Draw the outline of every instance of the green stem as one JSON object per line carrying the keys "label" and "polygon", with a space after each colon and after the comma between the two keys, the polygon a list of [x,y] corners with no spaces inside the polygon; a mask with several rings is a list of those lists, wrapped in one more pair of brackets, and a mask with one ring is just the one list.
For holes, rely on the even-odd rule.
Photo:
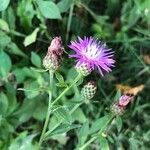
{"label": "green stem", "polygon": [[113,120],[114,116],[114,114],[112,114],[112,115],[108,121],[107,120],[105,128],[101,127],[103,128],[93,137],[88,141],[81,147],[78,148],[78,150],[83,150],[89,145],[96,140],[99,136],[99,134],[100,136],[107,127],[109,123]]}
{"label": "green stem", "polygon": [[71,114],[82,104],[84,103],[80,103],[78,104],[73,107],[74,108],[70,111],[70,115]]}
{"label": "green stem", "polygon": [[56,99],[52,102],[52,106],[66,93],[71,87],[79,81],[79,78],[80,80],[82,76],[80,75],[82,74],[78,74],[78,75],[74,80],[71,85],[66,88]]}
{"label": "green stem", "polygon": [[[57,128],[62,122],[61,120],[60,122],[53,127],[50,131],[46,132],[44,137],[46,138],[49,134]],[[70,110],[70,115],[82,104],[84,103],[80,103],[80,104],[75,105],[71,111]]]}
{"label": "green stem", "polygon": [[81,7],[82,6],[96,21],[97,19],[97,15],[88,7],[83,3],[80,2],[76,4],[78,5],[76,6]]}
{"label": "green stem", "polygon": [[51,113],[52,109],[51,111],[52,105],[51,106],[52,92],[53,82],[53,78],[54,72],[53,71],[49,71],[50,78],[50,82],[49,83],[51,91],[47,92],[49,93],[49,97],[48,108],[46,118],[42,132],[41,137],[40,135],[39,145],[40,147],[44,139],[44,137],[48,124]]}
{"label": "green stem", "polygon": [[93,137],[81,147],[77,150],[83,150],[90,144],[98,138],[95,136]]}
{"label": "green stem", "polygon": [[70,8],[68,20],[67,27],[66,39],[66,43],[68,41],[70,29],[72,20],[73,12],[74,6],[74,2],[73,2]]}
{"label": "green stem", "polygon": [[[78,74],[78,75],[75,79],[73,83],[64,90],[51,104],[51,100],[49,100],[49,105],[47,113],[46,119],[42,133],[41,137],[40,138],[39,145],[41,145],[43,140],[49,133],[48,131],[45,135],[46,130],[49,120],[50,115],[52,110],[51,109],[56,102],[71,88],[74,84],[78,82],[81,77],[82,77],[81,74]],[[53,130],[50,130],[51,132],[56,128],[58,127],[56,125],[54,129],[53,127]],[[51,87],[52,86],[52,82],[50,82]],[[50,78],[51,80],[51,77]]]}

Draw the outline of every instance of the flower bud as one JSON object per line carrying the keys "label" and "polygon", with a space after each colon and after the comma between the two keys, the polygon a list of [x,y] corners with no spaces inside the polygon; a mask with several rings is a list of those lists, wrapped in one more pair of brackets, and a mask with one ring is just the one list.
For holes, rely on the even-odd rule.
{"label": "flower bud", "polygon": [[53,71],[57,70],[60,65],[60,60],[58,59],[57,58],[55,55],[48,55],[50,54],[46,55],[44,59],[43,60],[43,65],[46,69],[51,70],[55,70]]}
{"label": "flower bud", "polygon": [[93,81],[88,82],[85,86],[84,84],[84,86],[81,90],[81,94],[82,100],[89,100],[93,98],[96,92],[97,88],[96,83]]}
{"label": "flower bud", "polygon": [[127,105],[133,100],[133,96],[124,95],[120,97],[119,100],[120,101],[118,101],[113,104],[112,103],[111,110],[111,111],[117,115],[122,115],[125,111]]}
{"label": "flower bud", "polygon": [[77,72],[78,72],[84,76],[85,76],[89,75],[92,71],[93,70],[89,69],[87,64],[84,63],[78,66],[76,66],[76,68]]}
{"label": "flower bud", "polygon": [[51,43],[48,49],[48,53],[52,53],[58,56],[61,56],[63,52],[62,42],[61,37],[55,37],[51,42]]}
{"label": "flower bud", "polygon": [[43,65],[46,69],[55,71],[56,70],[57,70],[60,65],[61,60],[61,56],[63,52],[63,48],[62,44],[61,37],[55,37],[52,41],[48,49],[48,50],[47,54],[43,60]]}

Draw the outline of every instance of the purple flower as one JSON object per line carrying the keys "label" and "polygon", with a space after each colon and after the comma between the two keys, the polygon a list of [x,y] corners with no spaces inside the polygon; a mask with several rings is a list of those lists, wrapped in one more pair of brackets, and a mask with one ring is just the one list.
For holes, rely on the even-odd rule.
{"label": "purple flower", "polygon": [[85,64],[87,65],[88,70],[93,71],[91,70],[98,69],[101,75],[103,76],[103,71],[109,72],[111,71],[111,67],[114,66],[115,60],[113,58],[113,53],[115,52],[109,51],[112,49],[108,49],[105,43],[103,43],[100,41],[91,37],[84,37],[82,40],[79,36],[77,41],[72,41],[68,48],[70,48],[76,52],[76,54],[73,54],[69,56],[75,58],[76,58],[76,66],[77,68]]}
{"label": "purple flower", "polygon": [[126,107],[128,104],[129,103],[133,100],[133,96],[132,96],[125,95],[121,96],[118,102],[118,105],[122,107]]}

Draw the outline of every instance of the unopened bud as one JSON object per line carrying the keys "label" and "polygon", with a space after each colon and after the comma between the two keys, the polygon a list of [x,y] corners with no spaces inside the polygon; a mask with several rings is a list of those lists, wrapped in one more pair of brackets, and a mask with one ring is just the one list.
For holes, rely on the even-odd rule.
{"label": "unopened bud", "polygon": [[46,55],[44,59],[43,60],[43,65],[46,69],[51,70],[55,70],[53,71],[57,70],[60,65],[60,60],[56,58],[58,57],[55,57],[55,55],[48,55],[50,54]]}
{"label": "unopened bud", "polygon": [[93,98],[96,92],[97,88],[96,83],[93,81],[88,82],[86,85],[85,84],[81,91],[82,100],[89,100]]}
{"label": "unopened bud", "polygon": [[61,56],[63,52],[62,42],[61,37],[55,37],[51,42],[51,43],[48,49],[48,53],[53,53],[59,56]]}
{"label": "unopened bud", "polygon": [[92,71],[93,70],[89,69],[88,65],[84,63],[79,66],[76,66],[77,71],[84,76],[85,76],[89,75]]}
{"label": "unopened bud", "polygon": [[111,107],[111,111],[117,115],[122,115],[125,111],[127,105],[133,100],[133,96],[124,95],[120,97],[119,100],[120,101],[115,102]]}
{"label": "unopened bud", "polygon": [[60,65],[61,60],[61,56],[63,52],[63,48],[62,44],[61,37],[55,37],[51,42],[50,46],[49,46],[47,54],[43,60],[43,65],[46,69],[55,71],[56,70],[57,70]]}

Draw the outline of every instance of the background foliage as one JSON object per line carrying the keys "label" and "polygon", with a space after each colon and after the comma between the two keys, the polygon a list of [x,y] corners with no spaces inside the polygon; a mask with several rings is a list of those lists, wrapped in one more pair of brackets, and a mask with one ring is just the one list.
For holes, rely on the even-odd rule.
{"label": "background foliage", "polygon": [[[149,51],[150,45],[150,0],[55,0],[0,0],[0,93],[0,150],[16,150],[39,149],[37,144],[47,109],[47,102],[48,96],[45,92],[48,87],[48,74],[45,72],[36,71],[42,69],[42,60],[46,53],[51,39],[55,36],[62,36],[65,49],[62,65],[56,75],[55,84],[59,87],[54,89],[54,98],[60,93],[65,86],[65,81],[70,84],[74,78],[75,73],[73,60],[69,59],[67,55],[70,52],[67,46],[71,39],[75,39],[79,36],[94,36],[106,42],[115,52],[116,65],[112,73],[102,78],[98,73],[94,72],[91,76],[87,77],[85,83],[91,79],[96,81],[98,88],[97,94],[91,102],[83,105],[74,112],[71,117],[68,113],[71,107],[75,105],[78,101],[80,96],[80,89],[75,86],[61,100],[59,104],[65,106],[55,110],[49,126],[54,127],[62,118],[67,122],[59,126],[49,135],[47,142],[44,143],[44,149],[66,149],[70,150],[84,144],[90,134],[95,132],[100,128],[101,122],[99,119],[108,111],[109,107],[115,99],[114,97],[117,91],[116,84],[128,85],[132,87],[140,85],[144,85],[144,90],[136,96],[134,103],[128,108],[126,113],[122,118],[118,118],[117,125],[112,124],[106,138],[103,138],[90,145],[89,149],[100,149],[100,144],[103,149],[108,150],[108,142],[110,149],[129,149],[134,150],[138,149],[143,150],[149,149],[150,145],[150,131],[149,126],[150,122],[149,101],[150,80],[149,79],[150,71],[149,67],[150,61],[150,55]],[[22,91],[23,88],[27,90]],[[62,75],[65,77],[63,80]]]}

